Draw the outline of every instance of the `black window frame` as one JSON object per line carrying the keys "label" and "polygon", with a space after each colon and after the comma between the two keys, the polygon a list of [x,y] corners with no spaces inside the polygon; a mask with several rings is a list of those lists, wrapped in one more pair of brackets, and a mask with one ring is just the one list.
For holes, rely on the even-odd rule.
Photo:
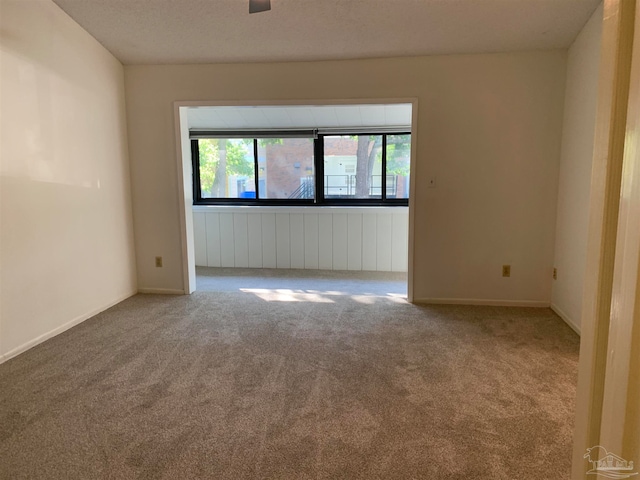
{"label": "black window frame", "polygon": [[[248,132],[242,138],[253,140],[254,158],[254,174],[256,198],[203,198],[201,192],[199,162],[199,138],[191,138],[192,171],[193,205],[219,205],[254,206],[358,206],[366,207],[385,206],[408,206],[410,198],[387,198],[387,190],[386,186],[387,176],[387,136],[392,135],[413,135],[410,131],[401,130],[395,131],[352,131],[346,130],[327,133],[319,133],[313,138],[314,164],[314,199],[271,199],[259,198],[260,194],[259,190],[258,141],[261,137]],[[324,151],[324,138],[335,136],[349,136],[350,135],[373,135],[382,136],[382,155],[381,198],[358,199],[340,198],[325,198]],[[224,133],[217,134],[217,138],[224,138]],[[413,140],[410,147],[413,148]]]}

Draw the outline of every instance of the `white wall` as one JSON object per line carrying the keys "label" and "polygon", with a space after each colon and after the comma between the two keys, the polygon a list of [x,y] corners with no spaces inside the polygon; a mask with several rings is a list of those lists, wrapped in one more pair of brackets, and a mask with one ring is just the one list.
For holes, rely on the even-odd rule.
{"label": "white wall", "polygon": [[[496,301],[546,305],[550,304],[558,173],[566,63],[565,51],[480,55],[465,55],[326,62],[211,65],[127,66],[125,72],[139,283],[141,288],[183,290],[178,202],[178,190],[173,101],[266,101],[306,100],[306,104],[325,99],[417,98],[419,103],[417,129],[414,138],[417,155],[415,201],[414,298],[441,301]],[[512,264],[512,278],[501,277],[501,265]],[[163,255],[166,267],[154,268],[154,256]],[[436,188],[426,188],[431,177],[437,178]]]}
{"label": "white wall", "polygon": [[408,225],[408,209],[404,207],[373,207],[369,208],[347,207],[263,207],[193,206],[193,217],[195,244],[195,261],[197,266],[303,269],[385,271],[407,272]]}
{"label": "white wall", "polygon": [[554,264],[557,269],[557,280],[553,281],[552,300],[552,308],[579,333],[581,320],[583,287],[586,261],[590,187],[596,115],[596,110],[603,10],[600,5],[569,49],[568,58],[562,145],[560,167]]}
{"label": "white wall", "polygon": [[0,231],[0,290],[1,294],[0,337],[0,362],[135,293],[136,282],[124,100],[123,66],[90,36],[49,0],[2,0],[0,50],[1,54]]}

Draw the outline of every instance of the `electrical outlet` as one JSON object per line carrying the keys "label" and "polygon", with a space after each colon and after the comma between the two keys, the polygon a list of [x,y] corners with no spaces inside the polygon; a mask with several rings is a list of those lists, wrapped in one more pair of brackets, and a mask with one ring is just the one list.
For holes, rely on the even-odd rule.
{"label": "electrical outlet", "polygon": [[558,279],[557,278],[557,268],[554,267],[553,270],[553,275],[552,275],[554,280]]}
{"label": "electrical outlet", "polygon": [[511,270],[511,266],[509,265],[503,265],[502,268],[502,276],[505,277],[510,277]]}
{"label": "electrical outlet", "polygon": [[163,259],[161,256],[157,256],[156,258],[155,256],[155,264],[156,268],[162,268],[163,266]]}

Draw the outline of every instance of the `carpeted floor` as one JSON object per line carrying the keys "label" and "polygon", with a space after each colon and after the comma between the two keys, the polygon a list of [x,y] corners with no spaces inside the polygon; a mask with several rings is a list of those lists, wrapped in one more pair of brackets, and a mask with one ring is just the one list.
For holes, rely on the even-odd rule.
{"label": "carpeted floor", "polygon": [[[0,479],[444,479],[568,479],[579,338],[549,309],[410,305],[388,287],[369,286],[352,295],[335,287],[312,288],[299,278],[293,285],[253,285],[237,290],[228,279],[218,293],[200,291],[190,296],[137,295],[0,366]],[[204,291],[211,278],[198,279]]]}

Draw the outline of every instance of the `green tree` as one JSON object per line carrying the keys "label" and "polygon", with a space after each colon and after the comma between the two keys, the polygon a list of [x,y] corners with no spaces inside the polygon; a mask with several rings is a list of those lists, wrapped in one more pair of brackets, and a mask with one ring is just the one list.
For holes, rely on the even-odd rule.
{"label": "green tree", "polygon": [[253,161],[246,158],[250,152],[248,144],[252,144],[252,140],[237,141],[225,139],[202,139],[198,141],[200,160],[200,171],[201,189],[203,195],[218,198],[225,198],[227,194],[227,179],[229,175],[248,176],[253,176]]}
{"label": "green tree", "polygon": [[200,182],[202,194],[204,196],[213,196],[213,186],[217,168],[219,161],[219,152],[217,142],[211,139],[200,139],[198,142],[200,169]]}
{"label": "green tree", "polygon": [[212,187],[212,196],[218,198],[226,198],[227,180],[226,155],[226,149],[227,139],[215,139],[219,154],[219,159],[216,166],[213,184]]}
{"label": "green tree", "polygon": [[226,146],[227,173],[232,175],[245,176],[252,176],[254,172],[254,167],[252,155],[250,160],[246,160],[250,152],[249,147],[253,148],[253,142],[250,140],[246,140],[242,142],[228,142]]}
{"label": "green tree", "polygon": [[411,135],[387,135],[387,161],[386,165],[387,169],[387,174],[402,176],[409,176],[410,164],[409,159],[410,155],[411,139]]}
{"label": "green tree", "polygon": [[372,177],[374,170],[374,165],[377,160],[381,162],[381,152],[382,136],[378,135],[377,136],[359,135],[357,138],[358,142],[357,147],[356,180],[356,198],[368,198],[370,195],[370,190],[372,182]]}

